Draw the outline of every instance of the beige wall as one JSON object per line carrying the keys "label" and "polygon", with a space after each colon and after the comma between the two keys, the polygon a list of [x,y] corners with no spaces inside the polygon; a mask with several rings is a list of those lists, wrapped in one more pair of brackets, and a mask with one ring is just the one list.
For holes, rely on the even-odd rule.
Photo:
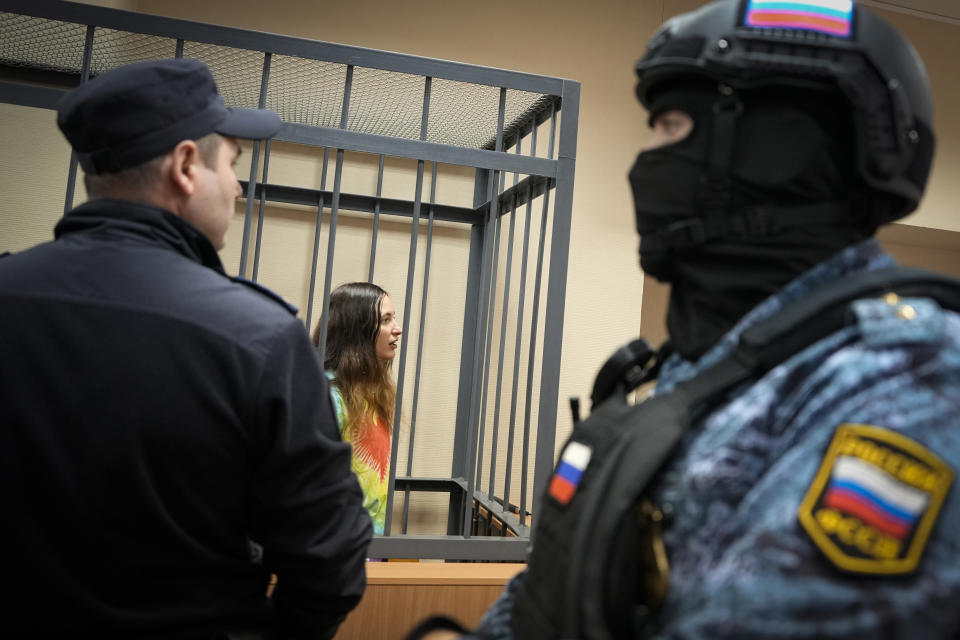
{"label": "beige wall", "polygon": [[39,242],[51,239],[53,226],[63,213],[70,154],[70,147],[55,128],[55,113],[49,110],[6,105],[0,105],[0,134],[3,138],[3,144],[0,148],[0,189],[4,195],[4,211],[0,219],[0,251],[19,251]]}
{"label": "beige wall", "polygon": [[[643,298],[643,278],[638,269],[631,200],[625,176],[646,133],[644,113],[634,99],[632,67],[648,38],[664,18],[703,4],[697,0],[608,0],[598,3],[562,0],[547,4],[498,0],[470,4],[436,0],[409,3],[381,0],[335,3],[296,0],[268,3],[180,0],[98,0],[98,4],[187,19],[574,79],[582,83],[570,264],[564,328],[558,433],[558,447],[571,428],[566,398],[573,395],[588,396],[595,371],[612,349],[638,332]],[[8,144],[0,153],[0,184],[8,198],[8,213],[0,221],[0,250],[22,248],[46,238],[60,210],[66,171],[66,146],[55,131],[51,112],[0,106],[0,128]],[[427,414],[418,417],[418,442],[424,428],[424,460],[434,461],[416,474],[445,473],[449,462],[459,329],[466,236],[460,228],[448,227],[438,232],[435,264],[445,264],[443,275],[431,280],[431,292],[450,292],[440,298],[450,314],[431,315],[425,362],[446,364],[424,369],[423,389],[433,389]],[[960,53],[960,28],[891,12],[884,15],[912,37],[928,65],[935,90],[939,140],[937,162],[929,194],[920,211],[907,221],[914,226],[960,232],[953,204],[960,196],[954,176],[960,168],[960,89],[954,83],[953,66]],[[271,207],[265,250],[272,255],[268,283],[302,307],[307,284],[302,274],[312,252],[312,212],[294,208]],[[405,289],[406,241],[399,226],[384,234],[383,267],[376,275],[398,301]],[[345,217],[335,262],[336,281],[365,278],[367,250],[341,251],[347,241],[367,242],[368,227]],[[290,145],[276,145],[271,160],[271,182],[318,175],[318,159]],[[937,265],[948,271],[960,271],[955,235],[946,232],[937,253]],[[445,198],[469,197],[471,177],[450,169],[444,180]],[[355,157],[350,174],[355,183],[370,186],[370,162]],[[227,266],[239,264],[239,223],[223,255]],[[409,167],[396,167],[397,190],[409,199]],[[661,309],[644,304],[644,326],[656,326]],[[932,230],[918,246],[939,236]],[[911,249],[916,256],[932,255],[922,249]],[[434,516],[424,515],[424,527],[434,522]]]}
{"label": "beige wall", "polygon": [[956,82],[956,61],[960,52],[960,26],[934,22],[902,14],[881,12],[902,30],[912,41],[925,62],[933,88],[937,145],[935,160],[927,194],[918,211],[904,220],[904,224],[960,232],[960,218],[957,214],[957,196],[960,189],[956,177],[960,171],[960,86]]}

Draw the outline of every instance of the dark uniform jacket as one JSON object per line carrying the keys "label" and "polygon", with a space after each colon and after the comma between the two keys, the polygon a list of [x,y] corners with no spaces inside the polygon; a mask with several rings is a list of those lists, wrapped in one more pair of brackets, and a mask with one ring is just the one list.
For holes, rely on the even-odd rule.
{"label": "dark uniform jacket", "polygon": [[[254,626],[312,638],[329,638],[344,615],[358,602],[365,584],[364,562],[371,529],[356,479],[350,472],[350,448],[339,439],[326,379],[304,327],[276,296],[226,277],[214,247],[197,229],[165,210],[137,203],[98,199],[70,211],[55,228],[56,240],[0,259],[0,502],[3,506],[2,544],[4,576],[13,595],[5,598],[3,625],[34,633],[96,631],[97,637],[184,636]],[[271,573],[280,578],[271,599],[265,596]]]}

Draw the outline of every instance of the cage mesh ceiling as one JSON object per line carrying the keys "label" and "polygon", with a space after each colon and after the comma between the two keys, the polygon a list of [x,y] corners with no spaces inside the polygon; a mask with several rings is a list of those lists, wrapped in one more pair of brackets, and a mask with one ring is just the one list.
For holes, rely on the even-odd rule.
{"label": "cage mesh ceiling", "polygon": [[86,27],[81,25],[47,20],[7,13],[0,13],[0,60],[4,64],[19,67],[61,72],[77,72],[82,66]]}
{"label": "cage mesh ceiling", "polygon": [[[272,55],[265,106],[276,111],[285,122],[340,129],[348,67],[343,64],[283,55]],[[424,76],[364,67],[354,67],[345,129],[358,132],[410,139],[420,139],[426,80]],[[434,78],[431,85],[426,141],[471,148],[492,148],[496,138],[500,88],[485,85]],[[0,65],[79,76],[82,66],[86,27],[79,24],[0,12]],[[265,54],[259,51],[185,41],[182,56],[203,60],[209,66],[228,106],[258,107]],[[133,62],[172,57],[176,54],[176,39],[96,27],[94,34],[91,75]],[[505,102],[505,129],[508,133],[529,122],[533,115],[548,109],[554,98],[544,94],[508,89]]]}

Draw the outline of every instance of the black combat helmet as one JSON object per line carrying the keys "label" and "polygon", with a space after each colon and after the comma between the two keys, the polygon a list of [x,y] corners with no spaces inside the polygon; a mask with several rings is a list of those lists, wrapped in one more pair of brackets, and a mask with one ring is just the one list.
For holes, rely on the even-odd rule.
{"label": "black combat helmet", "polygon": [[870,190],[890,196],[875,222],[881,224],[903,217],[917,208],[929,175],[934,148],[932,96],[923,63],[909,41],[886,21],[850,0],[792,0],[789,4],[772,0],[720,0],[666,22],[650,42],[645,56],[635,65],[639,80],[636,90],[639,100],[649,109],[652,90],[664,82],[695,76],[710,78],[735,90],[782,86],[815,91],[838,91],[849,103],[852,114],[858,174]]}

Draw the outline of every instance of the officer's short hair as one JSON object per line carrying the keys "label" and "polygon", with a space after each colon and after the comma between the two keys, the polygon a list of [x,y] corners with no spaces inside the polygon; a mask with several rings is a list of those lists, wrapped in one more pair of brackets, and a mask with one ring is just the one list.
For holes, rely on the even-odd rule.
{"label": "officer's short hair", "polygon": [[[143,194],[161,179],[160,172],[165,156],[159,156],[133,167],[110,173],[84,174],[84,185],[89,199],[128,195]],[[223,139],[218,133],[211,133],[196,140],[200,159],[206,167],[215,168],[218,152]]]}

